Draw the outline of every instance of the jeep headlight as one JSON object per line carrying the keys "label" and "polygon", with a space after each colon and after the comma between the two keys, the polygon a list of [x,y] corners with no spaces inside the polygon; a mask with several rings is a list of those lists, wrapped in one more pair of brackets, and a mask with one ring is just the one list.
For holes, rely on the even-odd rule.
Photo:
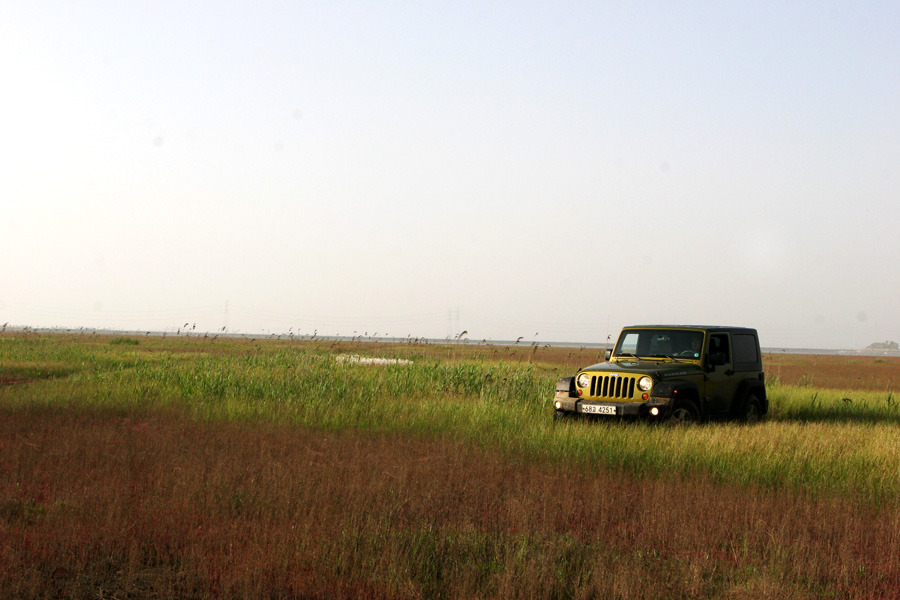
{"label": "jeep headlight", "polygon": [[577,377],[577,382],[578,386],[584,388],[589,386],[591,380],[590,376],[586,373],[582,373]]}
{"label": "jeep headlight", "polygon": [[653,382],[652,378],[648,376],[645,376],[640,378],[638,382],[638,386],[640,390],[645,391],[649,391],[652,387]]}

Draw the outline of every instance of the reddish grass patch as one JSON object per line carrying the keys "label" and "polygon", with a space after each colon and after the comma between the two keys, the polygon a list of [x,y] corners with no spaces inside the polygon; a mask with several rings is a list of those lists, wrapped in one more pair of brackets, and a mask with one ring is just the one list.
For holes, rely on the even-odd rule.
{"label": "reddish grass patch", "polygon": [[831,389],[884,391],[894,391],[896,382],[900,382],[900,357],[892,356],[881,357],[865,356],[778,354],[764,354],[764,368],[768,378],[776,378],[784,385],[800,385],[812,387]]}
{"label": "reddish grass patch", "polygon": [[331,434],[267,425],[197,424],[174,414],[148,417],[33,410],[0,413],[0,596],[22,598],[160,597],[165,598],[473,598],[627,597],[644,598],[897,598],[900,590],[900,510],[895,506],[878,509],[852,499],[807,497],[802,494],[724,486],[703,480],[633,479],[599,469],[589,472],[532,463],[447,441],[422,440],[393,435]]}

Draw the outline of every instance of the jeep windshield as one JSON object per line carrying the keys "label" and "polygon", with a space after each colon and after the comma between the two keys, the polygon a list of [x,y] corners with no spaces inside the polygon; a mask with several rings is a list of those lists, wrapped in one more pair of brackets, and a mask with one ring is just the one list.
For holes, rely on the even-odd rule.
{"label": "jeep windshield", "polygon": [[700,358],[703,347],[704,335],[702,331],[671,329],[630,329],[622,332],[615,347],[612,357],[617,358],[632,357],[642,359],[696,360]]}

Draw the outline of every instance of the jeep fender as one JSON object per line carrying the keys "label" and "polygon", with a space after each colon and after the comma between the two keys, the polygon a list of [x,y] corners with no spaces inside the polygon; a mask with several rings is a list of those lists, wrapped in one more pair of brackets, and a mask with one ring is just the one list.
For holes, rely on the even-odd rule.
{"label": "jeep fender", "polygon": [[698,386],[694,383],[682,380],[671,380],[669,381],[663,381],[657,384],[652,392],[652,397],[663,398],[671,398],[676,401],[683,398],[691,401],[696,404],[702,415],[707,412],[700,396]]}
{"label": "jeep fender", "polygon": [[571,377],[564,377],[558,380],[556,384],[556,392],[567,392],[571,396],[575,396],[575,376]]}
{"label": "jeep fender", "polygon": [[756,395],[760,403],[760,413],[765,415],[768,411],[768,401],[766,395],[765,387],[761,381],[757,379],[747,379],[740,382],[735,394],[732,405],[732,414],[739,415],[743,412],[748,396],[752,394]]}

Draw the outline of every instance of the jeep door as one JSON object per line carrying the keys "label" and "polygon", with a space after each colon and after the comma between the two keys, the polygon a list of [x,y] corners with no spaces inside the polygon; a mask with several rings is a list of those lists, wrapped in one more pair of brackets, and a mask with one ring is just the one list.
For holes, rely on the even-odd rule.
{"label": "jeep door", "polygon": [[739,382],[735,376],[731,339],[729,333],[724,332],[710,334],[709,339],[708,356],[718,353],[725,354],[725,363],[714,367],[710,366],[706,376],[706,387],[705,394],[706,404],[705,409],[708,414],[720,414],[727,413],[731,410],[732,404]]}

